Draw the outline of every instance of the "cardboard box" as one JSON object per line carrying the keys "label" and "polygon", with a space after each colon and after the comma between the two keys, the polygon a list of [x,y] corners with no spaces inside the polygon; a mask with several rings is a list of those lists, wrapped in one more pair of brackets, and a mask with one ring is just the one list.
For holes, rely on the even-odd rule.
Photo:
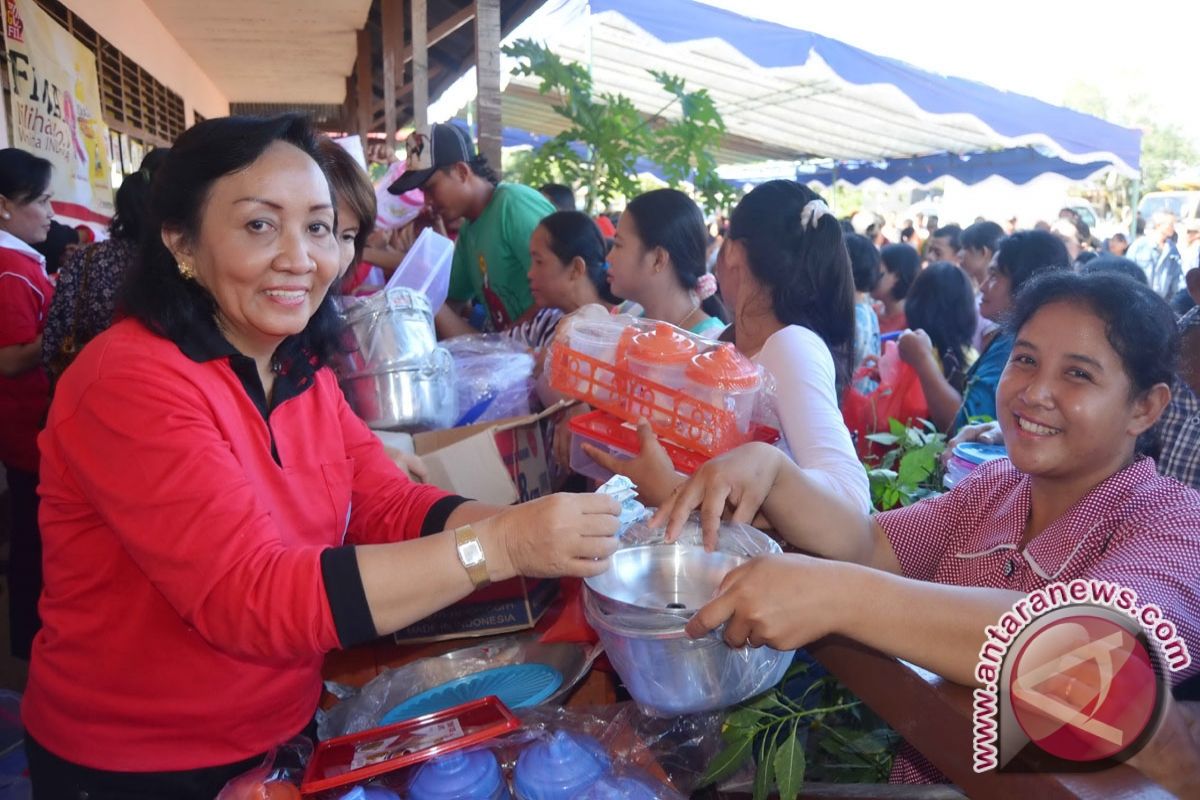
{"label": "cardboard box", "polygon": [[[545,432],[548,418],[564,406],[560,404],[542,413],[464,427],[416,434],[412,437],[414,452],[421,457],[429,471],[429,482],[445,490],[487,503],[508,505],[529,500],[551,493]],[[508,633],[533,627],[558,595],[558,580],[518,578],[485,587],[456,603],[394,634],[395,642],[412,643]]]}
{"label": "cardboard box", "polygon": [[550,493],[551,487],[545,443],[545,427],[550,416],[568,404],[557,405],[539,414],[464,427],[421,433],[413,436],[414,448],[429,470],[429,482],[448,491],[483,502],[504,505],[527,501]]}

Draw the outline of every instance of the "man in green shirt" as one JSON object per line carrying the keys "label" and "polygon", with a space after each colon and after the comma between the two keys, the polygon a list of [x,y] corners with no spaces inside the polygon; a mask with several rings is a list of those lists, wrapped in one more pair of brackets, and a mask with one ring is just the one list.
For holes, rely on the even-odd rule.
{"label": "man in green shirt", "polygon": [[408,163],[406,171],[388,190],[397,195],[421,187],[432,210],[446,220],[465,218],[455,244],[448,297],[452,301],[478,301],[488,309],[488,330],[502,330],[520,321],[534,308],[528,281],[530,237],[541,220],[555,210],[552,204],[536,190],[522,185],[500,182],[483,156],[477,154],[469,134],[454,124],[433,124],[427,132],[414,132],[407,141]]}

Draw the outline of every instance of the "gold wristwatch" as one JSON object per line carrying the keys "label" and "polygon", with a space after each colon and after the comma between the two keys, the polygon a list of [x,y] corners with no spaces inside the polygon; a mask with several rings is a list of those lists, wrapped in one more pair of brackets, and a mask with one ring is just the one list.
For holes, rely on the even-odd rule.
{"label": "gold wristwatch", "polygon": [[486,562],[485,554],[481,543],[470,524],[458,528],[454,531],[457,552],[459,560],[467,572],[476,589],[483,588],[490,583]]}

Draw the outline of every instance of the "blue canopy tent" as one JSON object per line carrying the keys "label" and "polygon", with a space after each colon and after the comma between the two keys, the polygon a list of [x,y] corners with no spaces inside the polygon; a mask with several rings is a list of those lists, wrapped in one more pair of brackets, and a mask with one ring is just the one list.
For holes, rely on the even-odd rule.
{"label": "blue canopy tent", "polygon": [[922,186],[947,177],[972,186],[996,176],[1015,184],[1024,184],[1043,175],[1052,174],[1076,181],[1082,181],[1112,167],[1111,162],[1101,160],[1085,163],[1075,163],[1028,148],[1012,149],[959,155],[948,153],[901,159],[893,159],[876,163],[841,164],[828,168],[797,168],[796,179],[805,182],[816,182],[828,186],[838,181],[858,186],[874,180],[889,186],[909,180]]}
{"label": "blue canopy tent", "polygon": [[[678,113],[674,108],[663,109],[664,95],[647,70],[664,70],[682,76],[691,87],[706,87],[723,113],[728,133],[716,157],[721,164],[744,164],[768,160],[836,162],[839,181],[855,169],[879,170],[879,179],[909,177],[919,181],[933,169],[970,177],[992,168],[1019,178],[1039,170],[1079,175],[1091,165],[1105,165],[1134,177],[1139,167],[1140,132],[1031,98],[963,79],[939,75],[807,31],[749,18],[689,0],[591,0],[589,15],[578,0],[563,0],[559,8],[571,24],[554,25],[555,14],[548,15],[537,36],[564,58],[589,64],[597,90],[625,93],[648,116]],[[553,99],[538,95],[535,79],[513,76],[504,92],[504,124],[538,135],[554,135],[563,129],[563,122],[552,110]]]}

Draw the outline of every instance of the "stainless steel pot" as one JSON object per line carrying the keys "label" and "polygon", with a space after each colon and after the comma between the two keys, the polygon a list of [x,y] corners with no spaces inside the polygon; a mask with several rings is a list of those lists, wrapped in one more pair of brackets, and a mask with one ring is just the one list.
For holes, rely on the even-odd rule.
{"label": "stainless steel pot", "polygon": [[418,431],[450,427],[457,418],[457,405],[454,384],[453,358],[443,348],[434,348],[427,358],[398,367],[350,375],[342,379],[341,386],[351,407],[371,428],[383,430]]}
{"label": "stainless steel pot", "polygon": [[349,334],[348,351],[339,370],[344,375],[381,371],[408,365],[431,354],[437,345],[433,321],[433,313],[428,300],[422,293],[403,287],[397,287],[380,292],[350,307],[345,313],[345,321]]}
{"label": "stainless steel pot", "polygon": [[783,677],[795,651],[779,651],[766,647],[733,649],[724,642],[719,629],[693,641],[684,631],[684,618],[669,627],[639,627],[645,618],[608,614],[598,608],[595,593],[589,588],[583,591],[585,616],[598,635],[608,657],[634,700],[648,713],[661,716],[672,716],[716,710],[731,706],[775,686]]}

